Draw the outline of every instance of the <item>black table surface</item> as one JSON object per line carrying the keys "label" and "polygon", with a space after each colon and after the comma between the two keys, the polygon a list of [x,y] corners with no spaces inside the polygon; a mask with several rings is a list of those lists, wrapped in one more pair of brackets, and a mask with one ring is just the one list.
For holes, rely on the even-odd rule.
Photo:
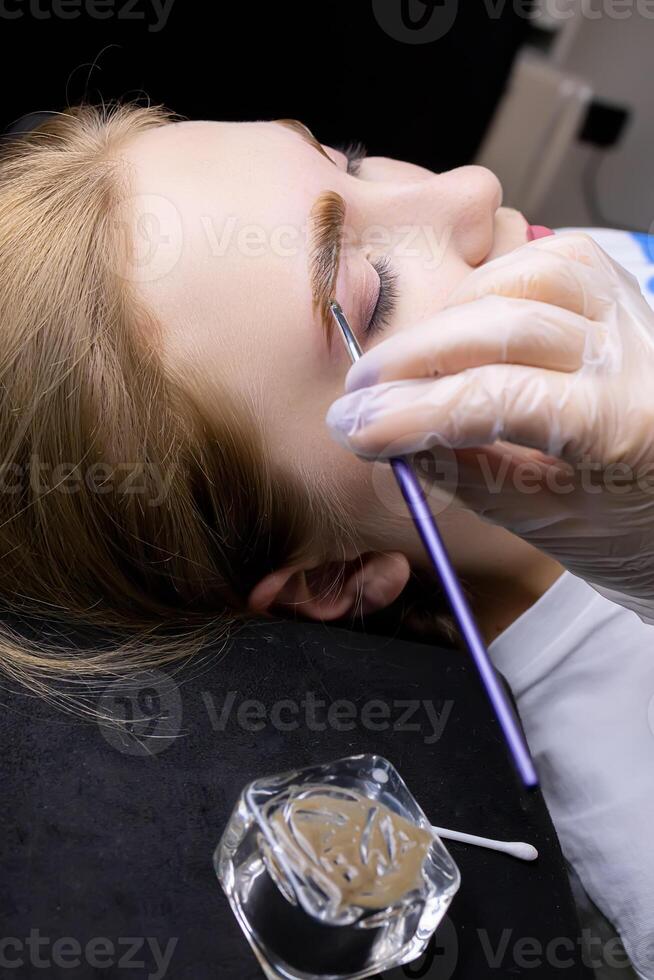
{"label": "black table surface", "polygon": [[0,977],[195,979],[258,980],[262,975],[214,874],[211,856],[242,787],[253,778],[359,753],[376,753],[392,761],[434,824],[507,840],[527,840],[539,848],[540,860],[531,864],[482,849],[453,843],[448,846],[462,873],[462,884],[426,956],[410,966],[384,973],[386,980],[423,976],[433,980],[482,980],[493,977],[588,978],[580,952],[580,931],[558,842],[540,793],[523,791],[512,768],[497,725],[467,654],[419,643],[300,622],[270,622],[248,627],[226,652],[208,651],[185,668],[150,672],[131,683],[107,682],[97,705],[101,714],[125,721],[124,727],[68,715],[42,700],[4,685],[0,758],[1,776]]}

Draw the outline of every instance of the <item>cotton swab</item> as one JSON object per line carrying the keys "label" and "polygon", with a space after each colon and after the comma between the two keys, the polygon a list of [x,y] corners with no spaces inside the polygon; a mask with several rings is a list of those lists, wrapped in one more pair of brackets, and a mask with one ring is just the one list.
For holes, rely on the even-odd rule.
{"label": "cotton swab", "polygon": [[524,861],[535,861],[539,856],[536,848],[526,842],[508,842],[498,841],[479,836],[467,834],[434,826],[432,828],[439,837],[459,842],[478,846],[504,853]]}

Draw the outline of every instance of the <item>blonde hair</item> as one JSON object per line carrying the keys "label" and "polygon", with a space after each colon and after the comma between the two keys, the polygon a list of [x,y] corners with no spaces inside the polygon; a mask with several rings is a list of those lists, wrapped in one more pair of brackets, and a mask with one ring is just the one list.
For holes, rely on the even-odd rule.
{"label": "blonde hair", "polygon": [[[32,132],[10,138],[0,149],[0,639],[0,671],[48,696],[54,679],[86,684],[92,677],[161,665],[227,639],[248,618],[247,595],[263,574],[303,557],[321,541],[330,541],[330,554],[354,541],[345,507],[277,468],[267,456],[253,411],[225,393],[218,423],[203,416],[188,385],[169,375],[157,353],[158,324],[137,298],[124,271],[126,259],[120,212],[129,196],[129,177],[119,153],[122,144],[140,133],[179,118],[159,107],[118,104],[99,107],[85,105],[61,112]],[[427,586],[429,629],[444,624],[431,582]],[[327,589],[339,589],[339,568]]]}
{"label": "blonde hair", "polygon": [[[67,674],[74,678],[168,662],[229,634],[230,628],[248,616],[246,602],[250,589],[267,572],[301,556],[311,540],[341,537],[344,516],[331,513],[329,503],[272,466],[249,408],[225,396],[218,424],[202,416],[189,390],[164,370],[156,351],[158,327],[121,274],[126,259],[119,215],[130,185],[118,151],[128,138],[177,118],[160,108],[121,104],[104,107],[81,106],[61,113],[31,133],[11,138],[0,152],[0,314],[2,337],[0,360],[0,620],[0,670],[45,690],[49,679]],[[101,630],[109,642],[62,646],[56,639],[57,624]]]}

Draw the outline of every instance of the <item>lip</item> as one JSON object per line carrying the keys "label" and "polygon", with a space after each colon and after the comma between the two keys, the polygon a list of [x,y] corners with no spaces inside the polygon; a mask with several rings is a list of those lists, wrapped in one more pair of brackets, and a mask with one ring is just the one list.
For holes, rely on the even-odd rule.
{"label": "lip", "polygon": [[528,242],[555,235],[554,231],[546,226],[528,224],[526,229],[527,235],[527,240]]}

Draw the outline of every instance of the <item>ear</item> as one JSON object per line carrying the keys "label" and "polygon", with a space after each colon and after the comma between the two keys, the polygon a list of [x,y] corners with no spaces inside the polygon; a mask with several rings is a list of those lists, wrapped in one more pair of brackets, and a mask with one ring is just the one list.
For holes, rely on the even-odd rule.
{"label": "ear", "polygon": [[277,609],[292,609],[303,616],[320,621],[330,621],[357,614],[369,614],[386,607],[396,599],[405,587],[410,574],[410,567],[406,556],[398,552],[370,552],[348,561],[299,564],[285,567],[267,575],[255,586],[249,596],[248,605],[252,612],[271,612]]}

